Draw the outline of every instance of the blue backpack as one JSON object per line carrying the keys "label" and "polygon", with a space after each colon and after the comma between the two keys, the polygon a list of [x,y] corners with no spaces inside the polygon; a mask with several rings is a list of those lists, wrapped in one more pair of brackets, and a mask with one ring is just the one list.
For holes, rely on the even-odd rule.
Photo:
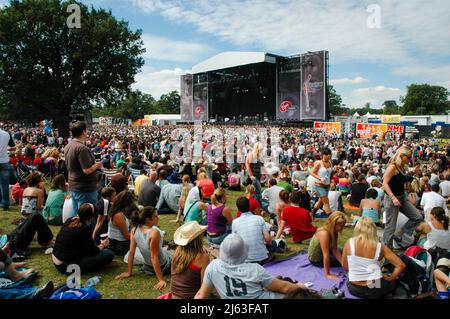
{"label": "blue backpack", "polygon": [[101,299],[103,295],[99,293],[96,289],[92,287],[86,288],[81,288],[77,289],[75,288],[71,289],[66,285],[68,284],[64,284],[56,289],[49,299]]}

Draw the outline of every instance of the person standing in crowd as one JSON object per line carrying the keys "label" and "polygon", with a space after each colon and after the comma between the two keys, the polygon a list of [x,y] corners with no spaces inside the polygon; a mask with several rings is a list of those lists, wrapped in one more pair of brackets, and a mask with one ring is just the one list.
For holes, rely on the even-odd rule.
{"label": "person standing in crowd", "polygon": [[[402,146],[397,151],[394,156],[390,161],[383,177],[383,188],[385,192],[384,204],[386,215],[386,223],[383,236],[383,240],[384,244],[391,248],[393,247],[394,235],[396,228],[398,215],[400,210],[409,220],[403,227],[403,231],[409,236],[413,235],[414,229],[423,221],[422,217],[415,207],[408,200],[405,195],[405,185],[407,181],[407,173],[408,165],[412,157],[412,152],[410,148],[406,146]],[[398,244],[401,245],[400,241]]]}
{"label": "person standing in crowd", "polygon": [[71,194],[73,205],[73,215],[75,215],[81,205],[88,203],[96,204],[98,200],[97,184],[99,180],[98,175],[98,170],[102,170],[102,166],[101,162],[96,162],[90,148],[85,145],[87,140],[87,128],[85,122],[77,122],[71,126],[71,131],[73,139],[64,149],[64,155],[67,167],[69,184],[68,189]]}
{"label": "person standing in crowd", "polygon": [[261,183],[262,167],[264,166],[263,159],[263,146],[260,142],[256,142],[254,146],[252,152],[249,153],[246,158],[246,169],[249,176],[256,190],[255,194],[255,198],[261,206],[262,202],[262,194]]}
{"label": "person standing in crowd", "polygon": [[7,132],[0,128],[0,176],[1,198],[1,202],[3,211],[8,211],[10,204],[9,181],[12,168],[9,158],[8,151],[15,151],[15,143],[11,135]]}
{"label": "person standing in crowd", "polygon": [[315,190],[319,199],[312,211],[313,217],[318,210],[323,206],[324,211],[327,215],[331,214],[329,203],[328,194],[331,181],[331,177],[333,170],[331,160],[331,150],[325,147],[322,151],[322,159],[319,161],[317,161],[311,173],[312,177],[316,178],[314,190]]}

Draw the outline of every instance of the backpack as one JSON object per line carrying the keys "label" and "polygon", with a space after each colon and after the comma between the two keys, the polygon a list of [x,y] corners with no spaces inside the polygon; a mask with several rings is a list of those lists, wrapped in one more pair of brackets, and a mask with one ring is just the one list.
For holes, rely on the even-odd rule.
{"label": "backpack", "polygon": [[31,168],[24,164],[23,161],[18,161],[16,168],[16,173],[18,181],[20,182],[26,179],[32,171]]}
{"label": "backpack", "polygon": [[[406,266],[404,271],[400,276],[398,280],[399,286],[408,292],[410,298],[414,298],[420,295],[431,291],[433,287],[433,283],[434,265],[430,253],[421,247],[417,246],[412,246],[399,256]],[[393,271],[394,267],[391,265],[387,270]]]}
{"label": "backpack", "polygon": [[101,299],[103,295],[99,293],[96,289],[92,287],[86,288],[80,288],[78,289],[74,288],[70,289],[67,285],[68,284],[63,284],[57,288],[49,298],[50,299]]}

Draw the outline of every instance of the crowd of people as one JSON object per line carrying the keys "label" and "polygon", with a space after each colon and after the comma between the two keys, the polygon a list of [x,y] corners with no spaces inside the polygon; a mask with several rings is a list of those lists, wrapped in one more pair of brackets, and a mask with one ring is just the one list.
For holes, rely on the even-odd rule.
{"label": "crowd of people", "polygon": [[[350,133],[324,133],[308,128],[270,127],[279,131],[279,140],[248,134],[241,140],[233,135],[235,129],[246,133],[256,127],[208,125],[202,129],[217,132],[197,138],[194,126],[131,127],[125,126],[95,126],[89,129],[82,121],[71,125],[71,138],[58,137],[52,130],[5,123],[0,130],[1,207],[8,213],[12,201],[20,208],[21,216],[1,251],[0,266],[14,280],[22,280],[30,271],[18,271],[17,261],[26,259],[28,248],[37,233],[37,242],[45,248],[52,248],[52,260],[57,271],[65,274],[69,265],[78,264],[82,272],[99,272],[117,256],[127,256],[128,270],[115,278],[120,281],[130,277],[136,264],[141,264],[141,272],[159,279],[154,289],[161,290],[167,286],[165,275],[170,275],[171,298],[208,298],[212,295],[222,298],[321,298],[304,285],[271,276],[263,266],[286,248],[286,237],[308,246],[308,258],[313,265],[322,268],[327,279],[338,280],[331,267],[343,267],[348,273],[348,288],[352,295],[362,298],[382,298],[393,296],[409,267],[401,252],[413,247],[428,252],[436,269],[432,271],[433,289],[442,298],[449,298],[450,244],[449,216],[450,190],[450,146],[432,139],[408,140],[397,135],[394,139],[361,139]],[[159,228],[159,214],[174,214],[176,223],[182,224],[175,233],[172,248],[165,245],[165,231]],[[31,298],[47,297],[53,287],[51,282],[27,295]],[[353,227],[353,236],[340,248],[338,241],[345,227]],[[235,203],[228,202],[226,189],[242,193]],[[193,136],[193,142],[182,144],[187,132]],[[48,225],[62,226],[54,235]],[[322,227],[316,227],[319,219],[326,220]],[[226,140],[222,153],[217,145]],[[177,128],[185,131],[180,135],[173,135]],[[345,213],[346,209],[358,212],[351,216]],[[180,159],[178,150],[189,156]],[[236,217],[231,213],[237,207]]]}

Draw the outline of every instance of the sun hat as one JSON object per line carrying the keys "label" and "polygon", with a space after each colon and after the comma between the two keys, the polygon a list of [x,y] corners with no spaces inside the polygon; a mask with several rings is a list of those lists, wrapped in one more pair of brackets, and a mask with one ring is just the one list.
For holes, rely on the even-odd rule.
{"label": "sun hat", "polygon": [[185,246],[191,242],[193,240],[206,231],[207,227],[208,226],[201,226],[197,221],[193,221],[185,224],[181,226],[175,231],[174,236],[174,243],[180,246]]}
{"label": "sun hat", "polygon": [[238,265],[244,263],[248,256],[248,246],[240,236],[236,233],[232,233],[226,237],[223,241],[220,246],[219,258],[226,263],[232,265]]}
{"label": "sun hat", "polygon": [[442,266],[450,268],[450,259],[446,258],[441,258],[437,263],[436,267],[440,267]]}

